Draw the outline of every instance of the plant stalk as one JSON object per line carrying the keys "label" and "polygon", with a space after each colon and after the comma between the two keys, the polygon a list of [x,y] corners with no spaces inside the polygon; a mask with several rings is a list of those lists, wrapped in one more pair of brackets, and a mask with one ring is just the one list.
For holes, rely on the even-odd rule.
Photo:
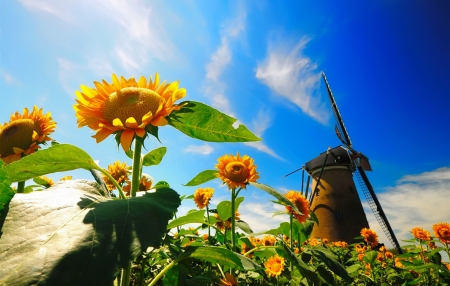
{"label": "plant stalk", "polygon": [[142,145],[142,141],[143,140],[138,137],[136,137],[135,142],[135,148],[133,157],[132,176],[132,178],[131,197],[135,197],[139,187],[141,168],[141,159]]}
{"label": "plant stalk", "polygon": [[24,193],[25,181],[20,181],[22,182],[18,182],[17,189],[17,193]]}
{"label": "plant stalk", "polygon": [[236,248],[235,233],[235,198],[236,198],[235,194],[235,190],[233,187],[232,191],[231,210],[232,214],[231,215],[231,226],[232,244],[232,251],[235,252],[236,252]]}
{"label": "plant stalk", "polygon": [[158,274],[151,282],[148,286],[151,286],[156,285],[157,282],[164,276],[166,272],[179,262],[176,260],[174,260],[169,264],[162,270],[158,273]]}

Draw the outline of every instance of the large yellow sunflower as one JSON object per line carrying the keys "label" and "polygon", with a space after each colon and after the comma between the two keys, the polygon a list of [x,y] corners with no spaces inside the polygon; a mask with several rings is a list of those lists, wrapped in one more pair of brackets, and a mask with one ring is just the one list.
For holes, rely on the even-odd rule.
{"label": "large yellow sunflower", "polygon": [[236,157],[231,154],[222,156],[218,160],[219,163],[215,166],[218,170],[218,176],[222,181],[228,185],[229,189],[233,189],[238,187],[245,188],[247,183],[251,182],[255,182],[259,178],[259,174],[256,170],[253,159],[246,155],[245,154],[242,158],[238,152]]}
{"label": "large yellow sunflower", "polygon": [[102,83],[94,82],[96,88],[92,88],[82,85],[81,90],[76,92],[77,99],[74,108],[76,112],[78,127],[87,126],[97,132],[94,136],[98,144],[110,135],[120,133],[120,142],[123,149],[128,152],[135,135],[145,139],[146,133],[146,128],[148,125],[157,126],[165,126],[168,122],[166,118],[173,110],[178,110],[183,106],[173,104],[178,100],[186,96],[186,91],[184,88],[178,89],[178,82],[174,82],[166,84],[165,81],[160,84],[159,75],[156,73],[154,82],[150,76],[148,83],[146,78],[142,76],[137,82],[133,77],[127,80],[122,75],[119,80],[115,74],[112,75],[112,85],[102,79]]}
{"label": "large yellow sunflower", "polygon": [[300,214],[294,211],[290,206],[286,206],[286,209],[293,215],[294,215],[299,222],[305,222],[308,217],[310,213],[310,209],[308,200],[299,192],[298,192],[291,190],[285,195],[287,199],[293,203],[302,214]]}
{"label": "large yellow sunflower", "polygon": [[363,237],[364,241],[368,243],[370,246],[374,247],[378,245],[378,236],[375,231],[372,230],[367,228],[363,228],[361,231],[361,236]]}
{"label": "large yellow sunflower", "polygon": [[441,242],[446,244],[450,244],[450,224],[446,223],[438,223],[433,225],[434,235],[435,233],[436,238],[438,238]]}
{"label": "large yellow sunflower", "polygon": [[7,164],[19,160],[22,156],[30,154],[40,148],[39,144],[43,144],[47,141],[52,140],[48,135],[53,132],[56,126],[56,122],[53,121],[49,112],[44,116],[42,108],[38,110],[35,105],[31,113],[26,107],[24,110],[23,115],[18,112],[12,114],[8,123],[0,124],[0,159],[4,161]]}
{"label": "large yellow sunflower", "polygon": [[418,227],[416,227],[411,230],[413,231],[411,231],[414,237],[420,240],[429,241],[431,240],[431,237],[429,232],[428,231]]}

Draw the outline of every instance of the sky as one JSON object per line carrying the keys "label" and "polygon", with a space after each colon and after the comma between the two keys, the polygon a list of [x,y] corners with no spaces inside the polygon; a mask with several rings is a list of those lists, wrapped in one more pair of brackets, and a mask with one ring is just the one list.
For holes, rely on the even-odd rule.
{"label": "sky", "polygon": [[[200,101],[236,118],[264,140],[251,143],[209,143],[190,138],[169,126],[160,128],[161,143],[150,137],[145,143],[147,150],[167,145],[167,154],[159,166],[147,167],[143,170],[157,181],[165,180],[181,195],[193,193],[196,188],[182,186],[201,171],[214,168],[220,155],[239,153],[253,158],[260,174],[259,182],[269,185],[282,192],[301,189],[301,172],[284,177],[329,148],[341,145],[334,131],[334,120],[321,74],[325,72],[355,149],[369,157],[373,170],[368,175],[398,239],[410,239],[412,227],[422,227],[430,231],[433,223],[450,222],[450,157],[447,153],[450,139],[450,97],[447,86],[450,81],[450,5],[448,1],[344,1],[191,1],[97,0],[91,1],[5,0],[0,3],[0,122],[7,122],[11,113],[36,106],[51,114],[58,126],[51,137],[59,142],[73,144],[87,151],[103,168],[117,160],[132,163],[116,145],[112,136],[98,144],[91,137],[95,132],[86,127],[77,128],[74,109],[75,93],[83,85],[94,87],[93,82],[104,79],[110,83],[112,73],[126,77],[154,76],[157,72],[164,81],[178,81],[187,91],[186,100]],[[256,231],[268,230],[287,220],[287,216],[271,216],[280,208],[271,202],[272,197],[255,188],[249,187],[241,193],[246,197],[239,210],[242,218]],[[217,179],[201,186],[215,188],[212,206],[230,197],[230,193]],[[377,231],[382,242],[388,243],[372,214],[367,212],[370,227]],[[69,173],[75,178],[91,179],[89,171],[77,170]],[[179,210],[183,213],[196,206],[192,201],[184,201]],[[67,174],[51,174],[55,181]]]}

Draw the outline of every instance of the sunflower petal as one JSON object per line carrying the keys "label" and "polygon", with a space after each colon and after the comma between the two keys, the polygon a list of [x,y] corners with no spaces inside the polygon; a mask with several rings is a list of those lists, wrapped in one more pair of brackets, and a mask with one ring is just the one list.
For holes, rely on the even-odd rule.
{"label": "sunflower petal", "polygon": [[97,143],[99,143],[105,139],[110,135],[112,134],[112,131],[104,128],[105,129],[101,129],[93,136],[91,137],[95,138]]}
{"label": "sunflower petal", "polygon": [[138,124],[135,118],[133,117],[129,117],[126,121],[125,123],[126,127],[131,128],[137,128],[138,126]]}
{"label": "sunflower petal", "polygon": [[135,129],[136,133],[136,135],[142,138],[145,136],[146,132],[144,128],[137,128],[139,129]]}
{"label": "sunflower petal", "polygon": [[151,121],[151,124],[154,126],[164,126],[168,124],[168,122],[164,117],[160,116],[155,118]]}
{"label": "sunflower petal", "polygon": [[128,130],[124,130],[121,135],[120,140],[121,145],[124,151],[126,152],[130,150],[131,144],[133,140],[134,134],[135,134],[134,130],[130,130],[126,129]]}
{"label": "sunflower petal", "polygon": [[117,118],[113,120],[113,126],[117,127],[121,127],[124,128],[124,126],[122,122],[119,118]]}

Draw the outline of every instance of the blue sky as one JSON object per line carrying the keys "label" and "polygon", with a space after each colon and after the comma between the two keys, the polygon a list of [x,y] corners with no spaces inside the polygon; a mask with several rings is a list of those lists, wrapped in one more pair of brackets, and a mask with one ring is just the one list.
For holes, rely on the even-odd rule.
{"label": "blue sky", "polygon": [[[157,72],[168,81],[180,80],[180,86],[187,89],[187,100],[201,101],[233,116],[263,138],[262,142],[246,144],[208,143],[188,138],[170,126],[160,129],[160,139],[169,150],[161,165],[143,170],[157,180],[166,180],[181,194],[191,194],[196,189],[181,186],[202,170],[213,169],[219,156],[239,152],[255,159],[262,182],[283,191],[300,188],[301,181],[300,172],[286,178],[282,177],[327,149],[341,144],[334,133],[334,121],[320,72],[325,72],[355,148],[369,157],[374,171],[368,175],[398,237],[407,239],[411,227],[420,226],[431,231],[431,225],[441,221],[449,222],[450,158],[447,154],[450,136],[450,98],[447,87],[450,79],[450,4],[446,1],[407,1],[377,1],[337,3],[333,1],[150,1],[98,0],[94,1],[7,0],[0,3],[0,122],[7,122],[11,113],[36,105],[51,113],[58,126],[52,137],[60,142],[73,144],[84,149],[105,168],[116,160],[131,162],[116,146],[112,137],[97,145],[90,136],[94,134],[89,128],[77,128],[73,107],[76,92],[81,84],[91,86],[93,81],[110,80],[112,72],[127,77],[151,76]],[[240,212],[255,230],[260,231],[276,225],[287,217],[271,217],[270,212],[276,209],[264,194],[254,188],[248,188]],[[213,204],[230,196],[216,179],[205,186],[216,188]],[[76,178],[91,178],[87,171],[70,172]],[[146,145],[149,150],[161,146],[156,140],[148,139]],[[380,228],[369,213],[369,223],[382,237]],[[182,212],[194,207],[191,201],[181,207]],[[58,179],[64,174],[54,174],[53,178]]]}

